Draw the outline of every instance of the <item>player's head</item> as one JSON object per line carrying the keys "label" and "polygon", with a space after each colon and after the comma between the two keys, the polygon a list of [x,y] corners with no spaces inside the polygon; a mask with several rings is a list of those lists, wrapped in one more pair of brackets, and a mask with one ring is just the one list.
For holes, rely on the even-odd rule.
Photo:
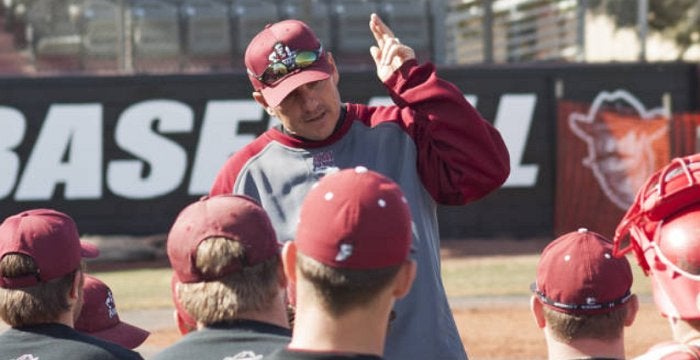
{"label": "player's head", "polygon": [[[415,274],[415,264],[409,257],[412,240],[412,227],[409,207],[398,185],[386,177],[362,167],[326,174],[308,194],[303,203],[295,240],[285,248],[285,267],[288,274],[296,272],[297,284],[310,284],[309,288],[297,286],[297,296],[302,296],[299,292],[310,291],[326,310],[333,315],[340,315],[353,308],[366,305],[398,281],[407,293]],[[394,296],[398,298],[406,294],[402,293]]]}
{"label": "player's head", "polygon": [[700,320],[700,154],[676,159],[652,175],[639,190],[634,202],[617,228],[615,237],[616,255],[621,255],[630,251],[634,252],[640,265],[651,278],[655,303],[662,314],[668,317],[687,320]]}
{"label": "player's head", "polygon": [[111,290],[105,283],[93,276],[85,275],[85,279],[83,287],[84,301],[80,314],[75,323],[75,329],[81,332],[112,342],[116,343],[128,349],[134,349],[143,343],[150,334],[148,331],[125,322],[121,321],[116,306],[115,300]]}
{"label": "player's head", "polygon": [[[259,204],[249,197],[236,195],[219,195],[202,199],[186,207],[178,216],[168,235],[167,244],[168,256],[178,282],[175,291],[185,312],[201,323],[206,324],[233,320],[243,313],[267,310],[276,300],[284,298],[283,291],[286,284],[282,274],[277,240],[268,216]],[[219,306],[207,306],[214,302]]]}
{"label": "player's head", "polygon": [[549,244],[543,251],[537,266],[536,282],[530,287],[533,292],[532,309],[539,326],[547,326],[559,341],[568,342],[579,339],[589,339],[610,340],[620,338],[625,325],[631,325],[637,308],[636,298],[631,294],[632,276],[631,268],[627,259],[613,257],[613,243],[597,233],[582,228],[577,231],[564,234]]}
{"label": "player's head", "polygon": [[322,140],[330,136],[338,120],[340,108],[340,98],[336,85],[338,81],[338,73],[331,55],[327,52],[314,32],[303,22],[296,20],[285,20],[267,26],[251,40],[245,53],[245,63],[250,81],[255,91],[252,95],[266,110],[270,115],[279,118],[286,130],[299,136],[313,140]]}
{"label": "player's head", "polygon": [[0,225],[0,317],[13,327],[43,323],[54,322],[64,313],[74,311],[77,316],[82,300],[82,269],[84,265],[83,257],[96,257],[99,252],[95,246],[81,242],[76,225],[68,215],[54,210],[44,209],[28,210],[9,217]]}

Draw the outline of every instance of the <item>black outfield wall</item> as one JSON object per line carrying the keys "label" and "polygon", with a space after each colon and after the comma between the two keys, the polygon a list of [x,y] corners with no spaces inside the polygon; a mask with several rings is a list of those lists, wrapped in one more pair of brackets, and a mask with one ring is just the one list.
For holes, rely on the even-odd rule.
{"label": "black outfield wall", "polygon": [[[227,156],[273,124],[266,114],[251,98],[247,78],[242,74],[219,74],[215,75],[103,77],[0,78],[0,214],[2,218],[24,209],[39,207],[55,208],[73,216],[82,232],[92,234],[153,234],[166,232],[180,209],[206,192],[216,172]],[[466,206],[439,208],[442,236],[451,238],[474,237],[518,237],[549,236],[553,234],[557,139],[556,122],[558,100],[592,102],[598,93],[622,88],[655,107],[666,93],[674,111],[694,111],[697,107],[697,74],[695,65],[683,64],[644,65],[620,64],[602,66],[473,67],[440,69],[439,74],[457,85],[482,114],[502,132],[511,154],[512,175],[504,187],[483,199]],[[342,73],[340,85],[343,101],[381,104],[389,99],[373,71]]]}

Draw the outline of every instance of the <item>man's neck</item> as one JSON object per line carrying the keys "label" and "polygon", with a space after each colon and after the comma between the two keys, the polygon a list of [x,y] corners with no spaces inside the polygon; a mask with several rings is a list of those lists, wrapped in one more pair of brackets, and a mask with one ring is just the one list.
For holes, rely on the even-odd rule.
{"label": "man's neck", "polygon": [[565,343],[551,338],[551,336],[547,336],[547,343],[549,359],[582,359],[593,358],[616,359],[624,359],[625,357],[623,336],[617,339],[609,341],[603,341],[595,339],[580,339]]}
{"label": "man's neck", "polygon": [[[340,317],[331,317],[325,309],[314,305],[308,306],[300,302],[297,308],[293,335],[289,348],[326,352],[383,355],[389,313],[390,309],[369,309],[369,306],[354,310]],[[381,322],[377,319],[388,319]]]}
{"label": "man's neck", "polygon": [[[284,304],[284,294],[281,290],[269,306],[265,307],[263,311],[256,311],[256,310],[239,313],[236,317],[236,319],[245,320],[250,320],[274,325],[288,329],[290,328],[286,308]],[[201,329],[206,325],[198,322],[197,327]]]}

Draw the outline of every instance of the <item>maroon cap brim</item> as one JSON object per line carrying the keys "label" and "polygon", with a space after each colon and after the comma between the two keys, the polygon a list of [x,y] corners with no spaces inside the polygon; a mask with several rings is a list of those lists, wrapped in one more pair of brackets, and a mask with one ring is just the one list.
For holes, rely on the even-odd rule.
{"label": "maroon cap brim", "polygon": [[96,245],[89,243],[80,241],[81,251],[81,257],[86,258],[94,258],[98,257],[100,253],[99,249]]}
{"label": "maroon cap brim", "polygon": [[325,55],[312,66],[292,74],[285,78],[277,84],[259,89],[268,105],[273,107],[277,106],[293,91],[300,86],[310,82],[324,80],[330,78],[332,74],[332,68]]}
{"label": "maroon cap brim", "polygon": [[129,349],[133,349],[139,346],[147,339],[150,334],[150,332],[146,330],[124,322],[121,322],[110,328],[88,334],[117,344]]}

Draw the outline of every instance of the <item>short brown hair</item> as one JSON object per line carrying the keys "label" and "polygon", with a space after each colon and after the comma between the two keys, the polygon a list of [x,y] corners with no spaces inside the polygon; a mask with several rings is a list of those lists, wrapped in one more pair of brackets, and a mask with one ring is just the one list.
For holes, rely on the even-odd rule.
{"label": "short brown hair", "polygon": [[577,339],[593,339],[606,341],[607,340],[611,341],[619,338],[623,334],[624,325],[628,310],[629,302],[607,313],[590,315],[579,315],[569,314],[557,311],[545,306],[543,307],[544,317],[554,337],[561,341],[568,343]]}
{"label": "short brown hair", "polygon": [[[210,324],[234,320],[242,313],[250,311],[263,311],[271,306],[279,289],[278,273],[280,261],[279,255],[251,267],[246,267],[213,281],[193,283],[179,283],[176,292],[182,306],[196,320],[205,324]],[[216,277],[232,262],[244,263],[245,257],[245,248],[238,240],[221,237],[213,237],[205,240],[198,246],[195,262],[198,271],[207,276]]]}
{"label": "short brown hair", "polygon": [[365,305],[375,299],[379,292],[387,286],[396,276],[401,266],[399,265],[384,268],[364,270],[333,268],[301,253],[297,252],[297,268],[305,279],[312,283],[317,296],[322,301],[322,306],[335,316],[339,316],[353,308]]}
{"label": "short brown hair", "polygon": [[[0,317],[12,327],[18,327],[46,323],[55,322],[62,313],[70,310],[68,296],[78,271],[84,269],[85,263],[81,260],[81,267],[62,277],[28,287],[17,289],[10,289],[0,288]],[[12,253],[4,256],[0,261],[1,272],[3,277],[14,278],[37,274],[38,270],[36,264],[32,258],[24,254]],[[83,276],[80,272],[80,289],[82,289]]]}

